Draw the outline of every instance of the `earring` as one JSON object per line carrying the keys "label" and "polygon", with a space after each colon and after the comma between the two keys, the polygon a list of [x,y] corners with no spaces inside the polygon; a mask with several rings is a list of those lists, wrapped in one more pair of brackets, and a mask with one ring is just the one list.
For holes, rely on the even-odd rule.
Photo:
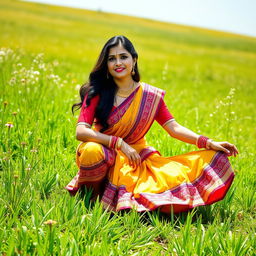
{"label": "earring", "polygon": [[134,66],[131,73],[133,75],[135,75]]}

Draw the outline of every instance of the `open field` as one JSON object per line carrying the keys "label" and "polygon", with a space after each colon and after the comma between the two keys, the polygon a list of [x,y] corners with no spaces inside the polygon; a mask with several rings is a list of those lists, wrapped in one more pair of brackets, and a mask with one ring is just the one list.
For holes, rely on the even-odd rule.
{"label": "open field", "polygon": [[[256,128],[256,38],[208,30],[113,14],[15,1],[0,1],[0,107],[0,186],[0,254],[6,255],[162,255],[256,255],[256,249],[256,177]],[[71,197],[63,188],[77,172],[75,161],[75,150],[78,143],[75,138],[75,129],[78,112],[72,117],[71,105],[79,100],[78,91],[80,85],[87,80],[89,74],[104,43],[111,37],[119,34],[126,35],[134,44],[139,54],[139,66],[143,81],[166,90],[166,103],[178,122],[195,131],[218,140],[228,140],[237,145],[240,152],[239,157],[230,159],[236,174],[233,185],[224,200],[208,207],[201,207],[192,212],[169,216],[163,216],[157,212],[141,214],[132,211],[118,214],[112,214],[104,211],[99,204],[89,205],[88,198]],[[169,137],[158,124],[154,124],[147,137],[149,144],[155,147],[165,156],[181,154],[197,148]]]}

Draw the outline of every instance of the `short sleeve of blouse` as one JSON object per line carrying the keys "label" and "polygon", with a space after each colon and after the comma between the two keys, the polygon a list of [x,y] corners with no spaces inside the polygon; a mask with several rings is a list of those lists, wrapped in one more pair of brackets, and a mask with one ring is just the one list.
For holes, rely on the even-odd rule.
{"label": "short sleeve of blouse", "polygon": [[96,96],[91,99],[90,104],[89,106],[86,105],[87,95],[86,95],[83,102],[80,112],[80,114],[78,118],[77,124],[82,125],[92,126],[94,120],[97,104],[98,106],[99,99],[99,95]]}
{"label": "short sleeve of blouse", "polygon": [[162,126],[166,125],[167,123],[175,120],[173,116],[168,109],[168,108],[163,99],[164,98],[161,98],[160,103],[160,105],[156,116],[155,119],[158,123]]}

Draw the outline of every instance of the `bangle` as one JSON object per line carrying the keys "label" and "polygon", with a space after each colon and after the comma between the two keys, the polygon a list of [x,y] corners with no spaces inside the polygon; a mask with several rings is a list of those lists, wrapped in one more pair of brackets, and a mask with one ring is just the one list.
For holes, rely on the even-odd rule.
{"label": "bangle", "polygon": [[119,137],[117,140],[116,147],[114,148],[119,149],[120,149],[123,141],[123,139]]}
{"label": "bangle", "polygon": [[200,135],[197,140],[196,143],[197,147],[200,148],[206,148],[207,142],[209,139],[208,137],[201,135]]}
{"label": "bangle", "polygon": [[109,144],[109,148],[111,148],[115,149],[118,138],[119,137],[114,136],[110,136]]}
{"label": "bangle", "polygon": [[110,136],[109,139],[108,147],[111,148],[112,136]]}

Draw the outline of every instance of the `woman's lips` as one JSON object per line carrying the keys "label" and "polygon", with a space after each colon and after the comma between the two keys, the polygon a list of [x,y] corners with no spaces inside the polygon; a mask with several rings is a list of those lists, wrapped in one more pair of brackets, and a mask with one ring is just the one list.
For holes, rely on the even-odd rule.
{"label": "woman's lips", "polygon": [[123,68],[118,68],[114,70],[117,72],[121,72],[125,69]]}

